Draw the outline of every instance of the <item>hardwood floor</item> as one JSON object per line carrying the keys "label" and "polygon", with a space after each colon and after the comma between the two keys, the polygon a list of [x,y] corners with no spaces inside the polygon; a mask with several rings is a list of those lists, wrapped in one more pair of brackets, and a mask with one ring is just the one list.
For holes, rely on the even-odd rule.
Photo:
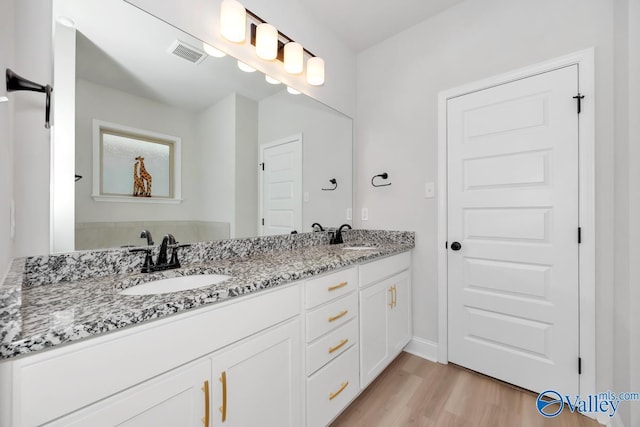
{"label": "hardwood floor", "polygon": [[436,427],[516,427],[558,426],[565,427],[597,427],[599,423],[582,415],[565,410],[557,417],[548,419],[540,415],[535,408],[536,394],[529,392],[451,364],[447,365],[437,364],[403,352],[345,411],[331,426],[336,427],[388,427],[413,426]]}

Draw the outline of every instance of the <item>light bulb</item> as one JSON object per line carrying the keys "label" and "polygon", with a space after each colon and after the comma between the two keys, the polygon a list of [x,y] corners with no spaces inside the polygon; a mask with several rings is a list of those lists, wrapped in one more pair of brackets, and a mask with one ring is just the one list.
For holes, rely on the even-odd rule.
{"label": "light bulb", "polygon": [[266,23],[262,23],[257,26],[256,33],[256,44],[255,44],[257,56],[265,60],[272,60],[277,57],[278,49],[278,31],[273,25]]}
{"label": "light bulb", "polygon": [[289,87],[287,87],[287,92],[294,95],[300,95],[298,94],[302,93],[297,90],[293,88]]}
{"label": "light bulb", "polygon": [[203,43],[203,48],[206,53],[211,56],[219,58],[226,56],[227,55],[223,52],[204,42]]}
{"label": "light bulb", "polygon": [[265,80],[270,84],[276,85],[281,83],[280,81],[268,75],[265,75]]}
{"label": "light bulb", "polygon": [[303,70],[304,63],[303,56],[303,46],[296,42],[290,42],[284,45],[284,68],[287,73],[294,74],[300,74]]}
{"label": "light bulb", "polygon": [[324,60],[319,57],[311,57],[307,62],[307,81],[310,85],[317,86],[323,85],[325,82],[325,67]]}
{"label": "light bulb", "polygon": [[251,73],[256,71],[256,69],[238,60],[237,63],[238,68],[243,71],[246,72]]}
{"label": "light bulb", "polygon": [[220,23],[220,30],[223,37],[230,41],[239,43],[244,41],[246,37],[246,10],[237,0],[223,0],[221,4]]}

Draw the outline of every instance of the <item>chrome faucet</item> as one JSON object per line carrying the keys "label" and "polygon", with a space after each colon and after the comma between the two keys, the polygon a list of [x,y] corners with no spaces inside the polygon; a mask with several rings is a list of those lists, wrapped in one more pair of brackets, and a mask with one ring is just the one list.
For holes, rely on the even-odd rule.
{"label": "chrome faucet", "polygon": [[342,234],[343,228],[345,228],[352,229],[351,225],[347,224],[343,224],[338,228],[330,242],[330,244],[340,244],[344,243],[343,241]]}

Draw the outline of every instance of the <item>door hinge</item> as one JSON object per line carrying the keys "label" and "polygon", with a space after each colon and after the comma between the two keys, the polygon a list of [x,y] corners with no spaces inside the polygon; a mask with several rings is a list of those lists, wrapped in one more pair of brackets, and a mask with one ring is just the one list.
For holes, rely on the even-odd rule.
{"label": "door hinge", "polygon": [[581,244],[581,227],[578,227],[578,243]]}
{"label": "door hinge", "polygon": [[582,360],[580,356],[578,359],[578,374],[581,375],[582,373]]}
{"label": "door hinge", "polygon": [[264,227],[265,223],[264,218],[261,219],[261,223]]}
{"label": "door hinge", "polygon": [[265,169],[265,163],[263,162],[264,163],[260,163],[259,166],[260,166],[262,171],[266,170]]}
{"label": "door hinge", "polygon": [[581,112],[581,100],[585,98],[585,96],[578,93],[577,95],[572,98],[577,100],[577,113],[580,114]]}
{"label": "door hinge", "polygon": [[445,249],[448,249],[448,241],[446,241],[445,244]]}

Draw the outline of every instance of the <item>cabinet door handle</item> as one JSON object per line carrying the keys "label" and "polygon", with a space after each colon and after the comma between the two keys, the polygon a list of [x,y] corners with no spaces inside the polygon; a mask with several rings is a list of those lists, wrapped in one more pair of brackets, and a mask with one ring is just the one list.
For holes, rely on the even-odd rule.
{"label": "cabinet door handle", "polygon": [[393,286],[393,303],[394,309],[397,305],[397,287],[395,283]]}
{"label": "cabinet door handle", "polygon": [[225,422],[227,417],[227,386],[226,371],[223,371],[220,378],[219,379],[222,384],[222,405],[219,409],[222,415],[221,420],[223,422]]}
{"label": "cabinet door handle", "polygon": [[338,396],[349,384],[349,382],[347,381],[343,383],[342,383],[341,387],[335,392],[329,394],[329,400],[332,400]]}
{"label": "cabinet door handle", "polygon": [[390,308],[393,308],[394,306],[394,294],[393,287],[390,287],[388,290],[388,291],[390,294],[390,298],[391,300],[388,305],[389,305]]}
{"label": "cabinet door handle", "polygon": [[209,427],[210,423],[210,396],[209,381],[205,380],[202,389],[203,393],[204,391],[205,407],[205,415],[202,421],[205,427]]}
{"label": "cabinet door handle", "polygon": [[328,321],[331,322],[332,322],[341,318],[347,314],[348,312],[348,310],[345,310],[340,313],[334,316],[328,318]]}
{"label": "cabinet door handle", "polygon": [[342,282],[338,284],[333,286],[328,287],[328,291],[333,291],[344,287],[348,285],[348,282]]}
{"label": "cabinet door handle", "polygon": [[339,344],[334,347],[330,347],[328,351],[329,353],[330,354],[338,350],[344,346],[350,340],[346,339],[343,339]]}

